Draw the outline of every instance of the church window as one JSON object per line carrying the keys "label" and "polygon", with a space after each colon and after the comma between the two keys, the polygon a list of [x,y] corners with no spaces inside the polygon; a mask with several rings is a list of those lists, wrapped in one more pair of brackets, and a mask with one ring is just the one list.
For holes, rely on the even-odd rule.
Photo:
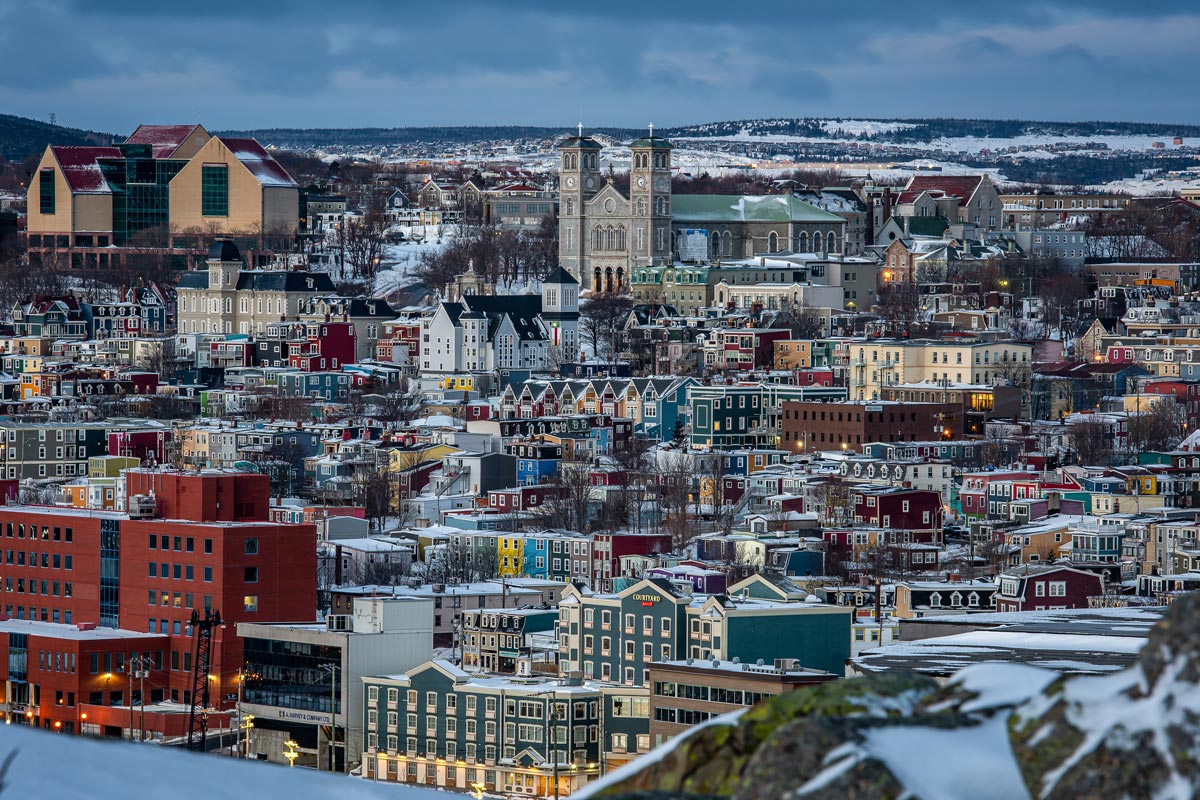
{"label": "church window", "polygon": [[771,231],[768,237],[768,253],[776,253],[778,250],[778,233]]}
{"label": "church window", "polygon": [[798,252],[809,252],[808,245],[808,236],[806,232],[801,232],[799,236],[799,241]]}

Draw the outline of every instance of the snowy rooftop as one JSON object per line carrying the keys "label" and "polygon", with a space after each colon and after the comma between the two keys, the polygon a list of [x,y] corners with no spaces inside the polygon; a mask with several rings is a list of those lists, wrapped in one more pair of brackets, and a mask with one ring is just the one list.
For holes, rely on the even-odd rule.
{"label": "snowy rooftop", "polygon": [[1117,671],[1133,663],[1147,640],[1144,636],[1100,636],[1085,634],[1036,633],[995,629],[973,631],[930,639],[900,642],[867,651],[851,660],[861,672],[918,672],[939,675],[948,675],[970,664],[999,662],[1026,664],[1069,674],[1093,674]]}
{"label": "snowy rooftop", "polygon": [[103,627],[97,627],[87,630],[82,630],[74,625],[26,620],[9,619],[0,621],[0,633],[9,634],[24,634],[59,639],[95,641],[99,640],[156,638],[161,635],[128,630]]}

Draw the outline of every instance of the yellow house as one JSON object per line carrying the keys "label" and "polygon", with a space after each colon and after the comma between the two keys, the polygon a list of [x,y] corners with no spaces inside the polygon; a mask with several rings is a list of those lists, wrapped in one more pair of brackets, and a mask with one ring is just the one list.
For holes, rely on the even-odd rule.
{"label": "yellow house", "polygon": [[117,478],[124,470],[138,468],[141,462],[138,458],[126,456],[109,455],[91,457],[88,461],[88,478]]}
{"label": "yellow house", "polygon": [[498,563],[500,575],[504,577],[516,577],[524,574],[523,565],[524,542],[523,538],[515,534],[497,537]]}
{"label": "yellow house", "polygon": [[797,369],[806,369],[812,367],[812,342],[808,340],[777,340],[774,344],[774,368],[778,370]]}
{"label": "yellow house", "polygon": [[445,444],[420,444],[410,448],[394,447],[387,450],[387,470],[391,473],[397,473],[427,461],[439,461],[447,454],[457,452],[460,448]]}
{"label": "yellow house", "polygon": [[444,377],[440,382],[440,388],[446,390],[473,391],[475,386],[475,379],[473,375],[466,374],[464,375],[455,374]]}

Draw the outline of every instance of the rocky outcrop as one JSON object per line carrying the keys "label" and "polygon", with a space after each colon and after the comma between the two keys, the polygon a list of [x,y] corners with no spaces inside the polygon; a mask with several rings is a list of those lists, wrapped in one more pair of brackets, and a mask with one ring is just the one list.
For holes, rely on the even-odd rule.
{"label": "rocky outcrop", "polygon": [[1200,625],[1200,595],[1179,599],[1153,632],[1136,666],[1111,675],[1064,679],[1054,672],[1020,665],[982,664],[964,669],[943,688],[920,676],[881,675],[809,687],[763,703],[742,713],[714,720],[596,787],[590,796],[634,800],[859,800],[908,797],[924,800],[972,800],[1155,798],[1183,800],[1200,796]]}

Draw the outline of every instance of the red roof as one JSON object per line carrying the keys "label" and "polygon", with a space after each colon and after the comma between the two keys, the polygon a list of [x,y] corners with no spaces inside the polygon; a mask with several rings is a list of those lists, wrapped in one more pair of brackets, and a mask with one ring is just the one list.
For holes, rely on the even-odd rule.
{"label": "red roof", "polygon": [[152,146],[154,158],[170,158],[191,133],[199,126],[193,125],[140,125],[127,139],[125,143],[130,144],[146,144]]}
{"label": "red roof", "polygon": [[122,159],[122,153],[115,147],[85,146],[51,146],[51,150],[70,188],[73,193],[110,193],[111,189],[101,171],[97,159],[106,158]]}
{"label": "red roof", "polygon": [[983,176],[944,176],[913,176],[896,200],[897,204],[906,204],[914,202],[919,195],[924,192],[941,192],[950,197],[955,197],[959,199],[959,206],[966,202],[981,182]]}
{"label": "red roof", "polygon": [[265,186],[299,187],[296,181],[270,155],[257,141],[251,138],[247,139],[220,137],[220,140],[245,167]]}

